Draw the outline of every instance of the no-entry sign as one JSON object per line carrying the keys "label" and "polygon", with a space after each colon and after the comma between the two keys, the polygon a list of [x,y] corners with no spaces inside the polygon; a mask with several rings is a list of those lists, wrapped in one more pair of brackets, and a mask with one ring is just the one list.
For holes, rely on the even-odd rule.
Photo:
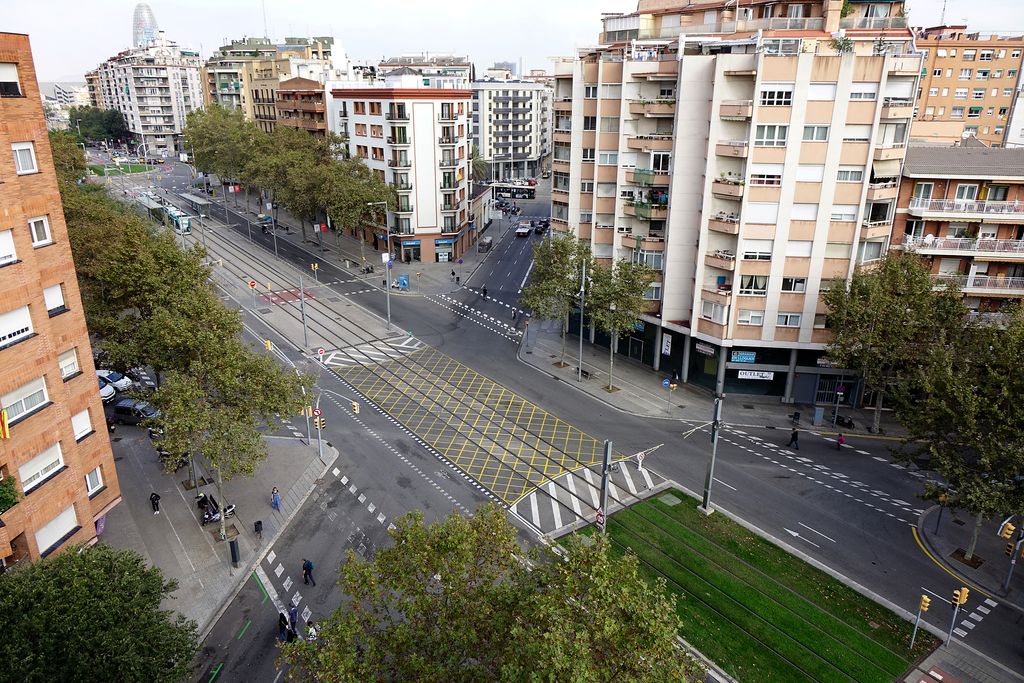
{"label": "no-entry sign", "polygon": [[253,280],[248,281],[248,285],[251,289],[255,289],[257,286],[257,282]]}

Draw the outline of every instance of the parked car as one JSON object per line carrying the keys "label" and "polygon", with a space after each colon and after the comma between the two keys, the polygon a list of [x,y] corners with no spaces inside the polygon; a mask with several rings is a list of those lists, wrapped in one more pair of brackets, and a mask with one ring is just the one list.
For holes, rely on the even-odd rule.
{"label": "parked car", "polygon": [[536,186],[537,184],[537,180],[533,179],[530,179],[526,182],[531,186]]}
{"label": "parked car", "polygon": [[116,397],[116,392],[113,386],[101,378],[98,378],[99,392],[103,403],[108,403]]}
{"label": "parked car", "polygon": [[115,423],[119,424],[136,425],[140,424],[142,421],[159,417],[160,413],[157,409],[145,402],[136,399],[122,398],[113,403],[108,409],[108,413]]}
{"label": "parked car", "polygon": [[132,387],[132,380],[129,378],[115,371],[103,369],[96,369],[97,376],[109,383],[118,391],[125,391]]}
{"label": "parked car", "polygon": [[550,171],[545,170],[542,175],[543,180],[544,179],[546,179],[550,178]]}
{"label": "parked car", "polygon": [[518,238],[521,237],[529,237],[531,234],[531,227],[523,225],[517,228],[514,235]]}

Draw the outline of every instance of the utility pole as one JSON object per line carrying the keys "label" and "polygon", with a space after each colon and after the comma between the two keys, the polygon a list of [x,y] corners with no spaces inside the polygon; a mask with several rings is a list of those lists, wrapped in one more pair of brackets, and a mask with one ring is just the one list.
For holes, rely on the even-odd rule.
{"label": "utility pole", "polygon": [[608,503],[609,481],[611,467],[612,441],[606,439],[604,442],[604,449],[602,470],[601,491],[601,507],[598,512],[598,523],[601,528],[602,533],[606,533],[608,513]]}
{"label": "utility pole", "polygon": [[581,263],[581,281],[579,294],[580,300],[579,340],[579,357],[577,373],[577,378],[578,382],[582,382],[583,376],[583,345],[585,297],[586,273],[586,261]]}
{"label": "utility pole", "polygon": [[706,473],[701,510],[707,515],[712,513],[713,511],[710,507],[711,494],[717,450],[718,439],[721,423],[721,415],[722,403],[724,396],[720,394],[715,397],[713,411],[713,420],[711,424],[711,430],[712,450]]}

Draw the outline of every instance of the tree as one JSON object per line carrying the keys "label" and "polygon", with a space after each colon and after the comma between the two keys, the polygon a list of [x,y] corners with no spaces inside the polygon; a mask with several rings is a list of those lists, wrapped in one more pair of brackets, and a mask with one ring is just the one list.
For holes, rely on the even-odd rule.
{"label": "tree", "polygon": [[100,109],[90,106],[71,107],[69,111],[69,124],[76,132],[80,130],[82,137],[95,141],[113,140],[118,141],[127,140],[131,135],[124,117],[120,111],[115,109]]}
{"label": "tree", "polygon": [[[549,238],[534,244],[534,266],[528,283],[520,300],[522,307],[532,310],[541,319],[558,320],[562,322],[562,347],[560,365],[564,367],[569,316],[573,308],[577,304],[581,287],[581,274],[584,264],[588,273],[593,271],[592,259],[589,245],[569,235],[552,234]],[[581,312],[580,331],[582,336],[583,316]]]}
{"label": "tree", "polygon": [[628,261],[620,261],[607,265],[597,264],[593,271],[591,292],[587,300],[587,310],[596,325],[610,336],[609,349],[609,373],[607,391],[614,392],[613,379],[614,355],[620,334],[633,326],[643,312],[645,303],[644,294],[655,279],[655,271],[645,264]]}
{"label": "tree", "polygon": [[177,587],[175,582],[164,578],[159,568],[148,568],[140,554],[130,550],[116,550],[102,544],[92,547],[66,551],[6,573],[0,578],[0,608],[8,616],[0,653],[9,675],[25,683],[75,680],[178,681],[188,677],[197,645],[196,624],[160,605]]}
{"label": "tree", "polygon": [[827,348],[829,358],[841,366],[856,370],[877,396],[873,421],[873,430],[878,431],[884,398],[891,392],[902,392],[909,389],[907,381],[919,363],[922,350],[962,328],[968,314],[957,291],[944,289],[936,291],[930,274],[917,255],[912,253],[891,252],[871,271],[858,267],[848,285],[835,284],[824,293],[824,300],[828,308],[828,325],[834,338]]}
{"label": "tree", "polygon": [[397,194],[393,188],[382,180],[358,157],[334,161],[330,166],[327,181],[321,186],[323,203],[334,224],[340,247],[340,236],[344,228],[349,227],[358,229],[360,242],[364,244],[363,226],[373,221],[373,216],[381,214],[381,208],[370,203],[385,202],[391,207],[397,207]]}
{"label": "tree", "polygon": [[472,150],[470,161],[470,172],[474,181],[482,181],[487,179],[489,172],[489,163],[481,157],[478,145],[474,144]]}
{"label": "tree", "polygon": [[571,538],[566,560],[552,551],[535,552],[528,563],[517,544],[515,530],[497,505],[484,505],[470,519],[455,513],[444,521],[427,526],[418,510],[400,519],[391,533],[395,544],[379,551],[370,562],[349,551],[339,582],[350,600],[320,623],[316,642],[298,642],[284,646],[284,658],[318,681],[381,680],[452,681],[497,680],[684,681],[700,671],[675,645],[679,624],[672,597],[667,596],[662,582],[651,586],[639,575],[636,557],[615,558],[605,537]]}
{"label": "tree", "polygon": [[50,146],[56,173],[60,183],[74,183],[85,176],[87,172],[87,166],[83,151],[76,140],[76,136],[66,131],[50,131],[49,136]]}

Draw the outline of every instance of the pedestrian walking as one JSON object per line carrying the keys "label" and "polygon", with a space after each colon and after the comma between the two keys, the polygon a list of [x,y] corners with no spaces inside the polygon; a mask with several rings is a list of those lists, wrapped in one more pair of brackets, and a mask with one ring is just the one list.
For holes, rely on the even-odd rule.
{"label": "pedestrian walking", "polygon": [[313,621],[309,620],[307,623],[307,631],[306,640],[310,642],[315,642],[318,636],[318,632]]}
{"label": "pedestrian walking", "polygon": [[487,299],[488,297],[488,291],[486,286],[483,286],[481,290],[483,298]]}
{"label": "pedestrian walking", "polygon": [[309,560],[303,557],[302,571],[304,582],[307,585],[311,583],[314,587],[316,584],[313,575],[313,563]]}
{"label": "pedestrian walking", "polygon": [[291,643],[295,641],[297,637],[297,632],[292,628],[288,628],[286,634],[286,642]]}
{"label": "pedestrian walking", "polygon": [[842,450],[842,448],[846,443],[846,439],[842,433],[839,433],[836,441],[837,445],[837,450]]}
{"label": "pedestrian walking", "polygon": [[790,440],[787,446],[795,450],[799,450],[798,435],[798,430],[794,429],[791,434]]}
{"label": "pedestrian walking", "polygon": [[455,281],[456,275],[456,273],[453,268],[450,274],[451,280],[454,281]]}
{"label": "pedestrian walking", "polygon": [[272,490],[272,508],[277,511],[280,511],[281,507],[281,499],[279,491],[275,485]]}
{"label": "pedestrian walking", "polygon": [[151,494],[150,499],[153,512],[154,516],[160,514],[160,504],[159,502],[161,498],[159,494],[154,491]]}
{"label": "pedestrian walking", "polygon": [[257,520],[254,524],[254,531],[258,538],[262,540],[263,524],[261,520]]}
{"label": "pedestrian walking", "polygon": [[281,642],[285,642],[286,640],[288,628],[288,619],[287,615],[283,611],[279,615],[279,633],[278,637]]}
{"label": "pedestrian walking", "polygon": [[289,603],[288,618],[289,624],[292,630],[295,630],[297,626],[298,609],[293,603]]}

